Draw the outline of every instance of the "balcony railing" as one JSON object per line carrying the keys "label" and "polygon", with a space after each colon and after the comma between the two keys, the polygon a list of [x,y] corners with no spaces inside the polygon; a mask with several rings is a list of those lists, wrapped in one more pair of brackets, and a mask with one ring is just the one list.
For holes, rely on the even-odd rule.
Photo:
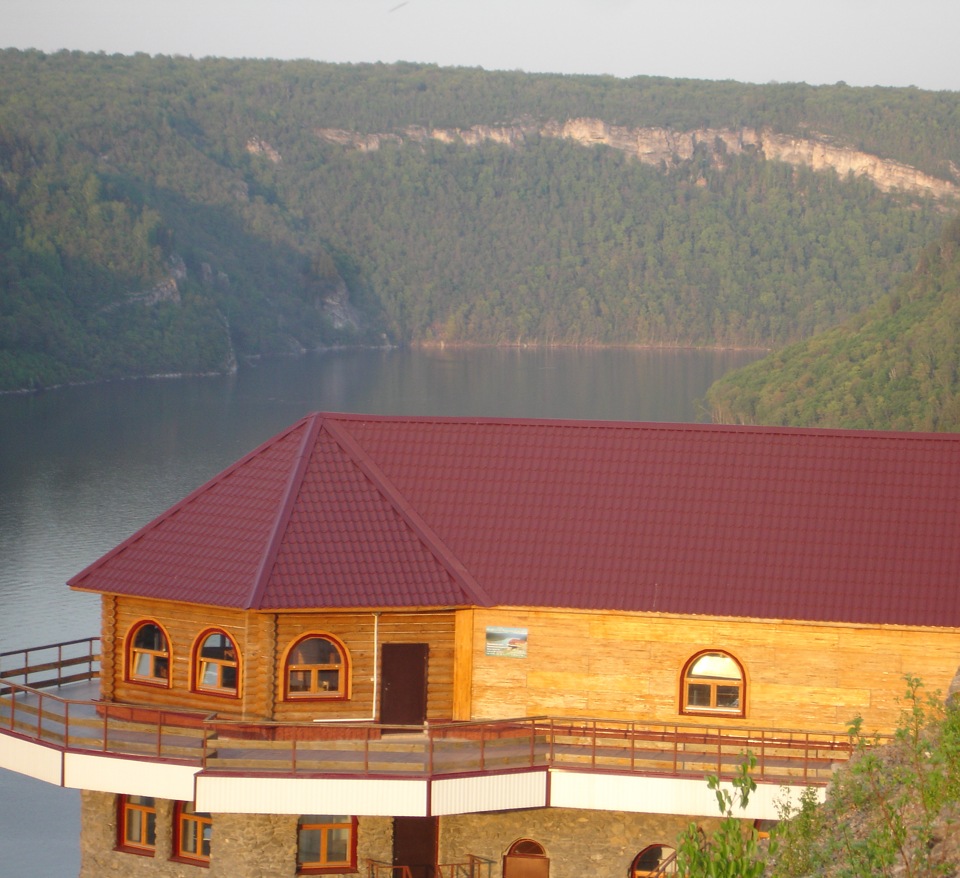
{"label": "balcony railing", "polygon": [[[0,653],[0,681],[13,680],[23,685],[38,689],[61,686],[89,680],[99,676],[100,664],[100,637],[88,637],[65,642]],[[0,692],[4,691],[0,682]]]}
{"label": "balcony railing", "polygon": [[414,867],[406,865],[399,865],[370,859],[366,860],[367,878],[415,878],[419,875],[428,875],[432,878],[490,878],[495,861],[473,855],[468,855],[463,861],[451,863],[440,863],[426,867]]}
{"label": "balcony railing", "polygon": [[[0,655],[0,732],[65,750],[127,756],[192,765],[214,773],[435,778],[552,768],[679,777],[733,776],[748,750],[756,757],[755,781],[783,784],[826,785],[836,764],[849,758],[851,747],[847,734],[698,724],[534,717],[410,726],[388,726],[377,724],[248,722],[206,713],[68,698],[13,679],[41,675],[46,685],[92,679],[99,675],[96,638]],[[89,654],[82,660],[67,649],[85,643]]]}

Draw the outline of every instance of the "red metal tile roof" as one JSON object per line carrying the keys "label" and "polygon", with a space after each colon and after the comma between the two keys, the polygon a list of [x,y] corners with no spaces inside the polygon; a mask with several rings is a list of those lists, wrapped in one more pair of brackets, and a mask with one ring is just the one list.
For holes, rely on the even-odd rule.
{"label": "red metal tile roof", "polygon": [[250,609],[452,606],[537,606],[960,627],[960,436],[719,426],[314,414],[273,438],[69,581],[76,588]]}

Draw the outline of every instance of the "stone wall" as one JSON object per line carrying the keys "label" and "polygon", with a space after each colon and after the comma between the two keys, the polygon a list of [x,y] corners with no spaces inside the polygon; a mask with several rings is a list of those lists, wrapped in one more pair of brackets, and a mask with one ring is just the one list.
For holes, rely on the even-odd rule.
{"label": "stone wall", "polygon": [[[650,844],[675,845],[676,839],[693,818],[673,816],[551,808],[442,817],[439,826],[439,863],[465,862],[469,854],[491,860],[490,878],[501,878],[503,857],[513,843],[522,838],[531,838],[543,846],[550,861],[550,878],[623,878],[635,856]],[[81,869],[79,878],[137,878],[150,875],[159,878],[284,878],[296,875],[297,815],[214,814],[209,869],[171,860],[174,802],[157,799],[156,855],[152,857],[116,850],[117,830],[116,795],[83,790],[82,796]],[[393,840],[391,817],[361,817],[358,830],[357,875],[366,875],[366,860],[391,863]],[[717,819],[698,821],[709,834],[714,830]]]}
{"label": "stone wall", "polygon": [[[678,835],[695,819],[679,816],[548,808],[541,809],[443,817],[440,822],[440,863],[462,862],[471,854],[493,860],[491,878],[502,876],[502,858],[513,843],[521,838],[530,838],[542,845],[550,862],[550,878],[624,878],[631,863],[641,850],[651,844],[675,845]],[[718,823],[715,818],[697,821],[710,834]]]}
{"label": "stone wall", "polygon": [[[117,834],[116,795],[83,790],[81,798],[82,817],[80,878],[138,878],[143,875],[161,878],[283,878],[296,875],[297,835],[297,815],[214,814],[209,869],[168,859],[173,843],[173,801],[157,799],[156,855],[152,857],[116,850]],[[366,859],[390,862],[392,849],[392,822],[390,818],[366,817],[358,822],[358,874],[365,873]]]}

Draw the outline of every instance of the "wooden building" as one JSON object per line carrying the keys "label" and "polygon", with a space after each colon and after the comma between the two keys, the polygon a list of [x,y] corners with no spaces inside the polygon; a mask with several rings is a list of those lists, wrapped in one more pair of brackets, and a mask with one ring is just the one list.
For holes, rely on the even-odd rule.
{"label": "wooden building", "polygon": [[[757,756],[760,787],[746,818],[772,819],[780,792],[824,787],[834,765],[848,755],[846,728],[858,714],[869,730],[892,730],[908,674],[945,691],[960,661],[960,436],[713,426],[312,414],[212,479],[70,581],[72,588],[102,593],[98,702],[55,696],[3,672],[10,684],[0,699],[0,765],[84,790],[82,875],[193,875],[198,866],[231,878],[315,873],[515,876],[654,875],[689,822],[711,825],[716,806],[703,775],[732,773],[748,750]],[[94,658],[62,659],[51,666],[71,667]]]}

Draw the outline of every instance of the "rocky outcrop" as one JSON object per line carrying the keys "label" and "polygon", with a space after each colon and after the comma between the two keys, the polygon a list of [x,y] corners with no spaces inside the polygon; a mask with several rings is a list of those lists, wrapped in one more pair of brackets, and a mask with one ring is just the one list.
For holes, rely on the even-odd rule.
{"label": "rocky outcrop", "polygon": [[125,305],[140,305],[149,307],[164,303],[169,303],[179,306],[181,301],[179,282],[186,278],[187,272],[185,264],[179,256],[174,255],[170,259],[168,265],[168,274],[147,290],[128,293],[124,299],[112,303],[102,308],[102,312],[113,311]]}
{"label": "rocky outcrop", "polygon": [[468,128],[430,128],[411,126],[395,132],[376,134],[361,134],[340,129],[317,128],[314,134],[323,141],[368,152],[376,151],[387,143],[435,141],[472,146],[489,141],[512,147],[522,147],[533,137],[563,138],[588,146],[601,145],[627,153],[647,164],[667,167],[690,160],[699,149],[718,165],[728,156],[747,153],[820,171],[830,169],[842,176],[850,174],[868,179],[885,192],[898,190],[941,199],[960,198],[960,186],[950,181],[933,177],[910,166],[835,143],[827,138],[800,138],[752,128],[678,131],[664,128],[634,128],[610,125],[596,118],[579,118],[562,122],[550,121],[542,124],[526,120],[503,126],[472,126]]}
{"label": "rocky outcrop", "polygon": [[251,154],[265,157],[271,162],[275,164],[280,164],[282,160],[280,153],[272,146],[267,142],[258,137],[250,137],[246,144],[246,151]]}
{"label": "rocky outcrop", "polygon": [[332,325],[336,330],[350,329],[356,331],[360,329],[362,321],[361,316],[350,301],[348,288],[342,278],[338,278],[335,284],[331,285],[323,294],[320,303],[321,309]]}

